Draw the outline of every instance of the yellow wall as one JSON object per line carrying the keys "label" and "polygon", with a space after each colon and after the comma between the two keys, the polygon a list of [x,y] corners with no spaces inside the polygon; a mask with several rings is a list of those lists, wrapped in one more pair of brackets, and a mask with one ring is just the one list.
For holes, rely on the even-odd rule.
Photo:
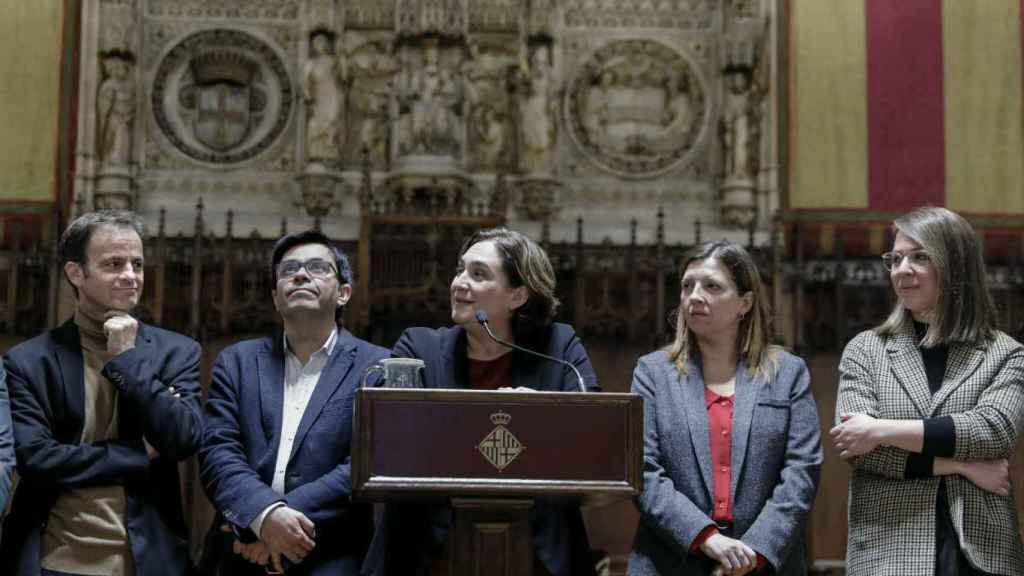
{"label": "yellow wall", "polygon": [[0,201],[16,201],[53,202],[59,102],[60,58],[62,48],[63,4],[62,0],[0,0]]}

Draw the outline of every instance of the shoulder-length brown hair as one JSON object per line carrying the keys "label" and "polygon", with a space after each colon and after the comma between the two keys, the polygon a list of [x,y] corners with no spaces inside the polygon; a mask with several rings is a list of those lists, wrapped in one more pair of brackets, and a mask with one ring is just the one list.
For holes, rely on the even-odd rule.
{"label": "shoulder-length brown hair", "polygon": [[493,244],[501,257],[503,270],[511,288],[526,286],[528,293],[527,301],[515,311],[512,321],[513,334],[517,340],[527,341],[535,338],[552,323],[560,304],[555,294],[556,282],[554,271],[550,261],[544,249],[535,242],[519,232],[502,227],[478,230],[464,241],[460,251],[460,257],[475,244],[488,241]]}
{"label": "shoulder-length brown hair", "polygon": [[[713,258],[719,261],[729,272],[740,296],[750,293],[752,297],[752,306],[740,321],[736,345],[739,357],[747,362],[749,374],[758,374],[767,379],[775,372],[777,365],[776,353],[778,348],[770,344],[770,307],[759,271],[752,257],[742,246],[725,240],[699,244],[684,255],[680,269],[680,279],[684,275],[689,265],[694,262]],[[676,315],[676,332],[674,341],[666,350],[670,358],[681,373],[686,373],[688,360],[699,355],[696,338],[686,324],[683,307],[681,302]]]}
{"label": "shoulder-length brown hair", "polygon": [[[959,214],[941,207],[921,207],[894,220],[894,229],[920,244],[930,257],[935,269],[938,282],[938,297],[933,318],[922,341],[925,347],[955,343],[980,344],[992,338],[996,327],[996,309],[989,290],[981,244],[972,226]],[[913,317],[898,300],[889,317],[874,331],[881,336],[888,336],[904,330]]]}

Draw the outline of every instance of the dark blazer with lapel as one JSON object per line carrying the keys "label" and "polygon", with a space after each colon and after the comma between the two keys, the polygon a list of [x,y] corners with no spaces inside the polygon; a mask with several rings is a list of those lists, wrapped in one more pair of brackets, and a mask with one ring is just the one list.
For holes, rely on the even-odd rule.
{"label": "dark blazer with lapel", "polygon": [[[425,507],[413,505],[388,505],[382,527],[377,530],[364,570],[364,574],[413,575],[420,570],[426,554],[446,541],[451,517],[449,508],[434,509],[432,513],[425,513]],[[594,573],[588,541],[578,506],[538,500],[530,514],[535,553],[554,576],[574,576]],[[456,326],[441,329],[413,328],[404,331],[391,356],[419,358],[425,361],[423,383],[426,388],[469,388],[465,330]],[[522,386],[545,391],[579,391],[576,375],[567,367],[518,351],[512,350],[510,386]],[[595,374],[581,342],[571,326],[554,322],[544,338],[533,344],[537,350],[572,363],[580,372],[588,391],[600,391]]]}
{"label": "dark blazer with lapel", "polygon": [[[803,523],[816,495],[822,458],[818,417],[806,365],[800,358],[778,350],[778,369],[770,380],[749,373],[745,362],[740,362],[736,374],[732,436],[731,489],[735,536],[766,558],[778,575],[806,574],[802,541]],[[695,538],[706,527],[715,523],[711,519],[714,499],[708,420],[701,367],[693,361],[682,376],[664,350],[641,357],[635,370],[632,389],[643,397],[645,421],[644,452],[644,490],[636,502],[642,515],[628,569],[629,575],[701,574],[703,558],[688,553]]]}
{"label": "dark blazer with lapel", "polygon": [[[192,455],[199,446],[202,432],[199,375],[200,349],[198,344],[185,336],[140,323],[135,348],[113,357],[101,373],[119,390],[119,439],[81,444],[84,403],[84,378],[83,359],[77,326],[70,320],[58,328],[14,347],[5,355],[20,482],[13,501],[11,513],[5,521],[0,554],[0,573],[7,575],[36,576],[40,572],[41,533],[61,489],[105,485],[124,485],[127,501],[127,529],[137,574],[185,575],[188,564],[186,531],[181,508],[178,462]],[[142,436],[161,454],[150,462]]]}
{"label": "dark blazer with lapel", "polygon": [[[205,491],[223,518],[245,533],[261,511],[274,502],[281,501],[306,515],[316,526],[316,549],[289,574],[356,574],[372,532],[372,511],[368,505],[351,505],[350,453],[354,396],[366,367],[389,355],[389,351],[356,338],[340,327],[337,340],[301,419],[287,466],[284,496],[271,489],[280,438],[285,370],[285,357],[281,335],[239,342],[222,351],[214,364],[209,395],[205,409],[206,423],[200,456],[200,472]],[[231,554],[221,568],[222,574],[263,574],[263,569]]]}
{"label": "dark blazer with lapel", "polygon": [[[898,333],[883,337],[872,331],[862,332],[846,346],[841,360],[836,416],[859,413],[882,419],[917,420],[948,415],[953,420],[956,438],[954,460],[1010,459],[1024,427],[1024,346],[998,330],[990,342],[950,344],[942,386],[933,396],[912,325],[908,322]],[[1013,492],[1004,497],[983,490],[961,475],[926,478],[906,478],[909,452],[895,447],[881,446],[851,461],[853,472],[850,479],[847,575],[872,576],[879,574],[930,575],[935,572],[936,499],[940,481],[945,484],[950,515],[964,552],[972,565],[988,574],[1024,575],[1024,555]]]}
{"label": "dark blazer with lapel", "polygon": [[[0,510],[5,510],[12,481],[12,474],[16,465],[11,417],[9,406],[9,397],[6,382],[6,374],[0,361]],[[0,519],[4,512],[0,511]]]}

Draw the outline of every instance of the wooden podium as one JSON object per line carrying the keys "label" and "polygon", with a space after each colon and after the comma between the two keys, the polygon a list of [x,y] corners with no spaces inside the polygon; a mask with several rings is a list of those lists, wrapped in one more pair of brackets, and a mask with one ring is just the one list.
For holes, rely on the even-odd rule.
{"label": "wooden podium", "polygon": [[394,388],[369,388],[358,391],[355,410],[352,461],[353,494],[356,499],[378,501],[404,500],[449,501],[455,510],[455,528],[450,537],[451,576],[531,576],[533,557],[528,513],[534,498],[566,497],[582,502],[605,501],[636,495],[642,487],[643,419],[641,398],[636,394],[483,391]]}

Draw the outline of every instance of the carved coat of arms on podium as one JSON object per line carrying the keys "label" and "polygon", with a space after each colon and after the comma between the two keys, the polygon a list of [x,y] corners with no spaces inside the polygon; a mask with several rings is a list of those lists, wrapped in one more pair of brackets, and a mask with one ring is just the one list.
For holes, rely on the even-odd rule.
{"label": "carved coat of arms on podium", "polygon": [[491,422],[497,426],[480,442],[477,448],[487,461],[500,471],[504,470],[519,454],[523,452],[526,448],[512,433],[507,427],[512,418],[510,414],[500,411],[490,415]]}

